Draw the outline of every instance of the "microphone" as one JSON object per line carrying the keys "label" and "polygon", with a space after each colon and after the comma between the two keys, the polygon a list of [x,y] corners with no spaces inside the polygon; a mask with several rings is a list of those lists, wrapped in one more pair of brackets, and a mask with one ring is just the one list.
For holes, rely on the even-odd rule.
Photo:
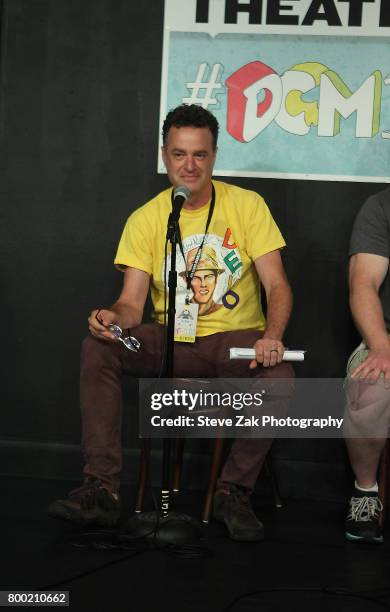
{"label": "microphone", "polygon": [[185,186],[178,186],[174,189],[173,196],[172,219],[173,222],[178,222],[183,204],[188,200],[191,195],[190,190]]}

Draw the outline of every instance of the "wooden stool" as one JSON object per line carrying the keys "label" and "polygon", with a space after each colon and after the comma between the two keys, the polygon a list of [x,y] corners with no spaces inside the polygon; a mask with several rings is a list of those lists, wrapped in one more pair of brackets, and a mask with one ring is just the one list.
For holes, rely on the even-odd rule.
{"label": "wooden stool", "polygon": [[[223,438],[216,438],[215,441],[209,477],[209,482],[202,517],[202,522],[208,523],[211,511],[214,492],[222,460],[223,442]],[[143,439],[141,452],[139,478],[135,512],[140,514],[142,511],[146,484],[150,463],[150,439]],[[180,439],[175,441],[174,459],[173,491],[178,492],[180,488],[184,440]]]}
{"label": "wooden stool", "polygon": [[[207,524],[210,517],[215,489],[221,465],[224,441],[224,438],[215,438],[214,447],[210,469],[208,486],[202,516],[202,522]],[[142,512],[145,490],[150,464],[150,439],[143,438],[142,442],[139,477],[135,511],[137,514]],[[184,444],[184,439],[177,439],[175,443],[174,455],[173,492],[177,493],[180,489]],[[272,468],[272,464],[267,457],[264,466],[270,478],[274,499],[275,507],[281,508],[282,504],[279,492],[277,480]]]}

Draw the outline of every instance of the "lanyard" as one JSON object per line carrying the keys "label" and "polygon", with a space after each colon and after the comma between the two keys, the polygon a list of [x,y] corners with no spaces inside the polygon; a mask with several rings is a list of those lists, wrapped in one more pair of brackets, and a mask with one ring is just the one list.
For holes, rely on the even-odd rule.
{"label": "lanyard", "polygon": [[[191,282],[195,274],[201,255],[205,240],[213,214],[215,205],[215,201],[216,197],[214,185],[212,183],[212,193],[209,211],[205,229],[202,241],[198,249],[190,270],[188,272],[186,268],[185,274],[188,292],[191,288]],[[182,256],[186,266],[186,261],[183,248],[180,229],[179,224],[178,225],[178,229],[179,245]],[[173,204],[173,191],[172,189],[171,199]]]}

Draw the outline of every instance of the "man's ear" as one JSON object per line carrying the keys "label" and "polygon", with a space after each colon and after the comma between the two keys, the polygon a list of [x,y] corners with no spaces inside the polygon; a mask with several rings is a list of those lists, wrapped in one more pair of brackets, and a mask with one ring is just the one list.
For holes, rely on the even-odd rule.
{"label": "man's ear", "polygon": [[165,145],[161,146],[161,154],[164,165],[166,166],[166,151],[164,146]]}

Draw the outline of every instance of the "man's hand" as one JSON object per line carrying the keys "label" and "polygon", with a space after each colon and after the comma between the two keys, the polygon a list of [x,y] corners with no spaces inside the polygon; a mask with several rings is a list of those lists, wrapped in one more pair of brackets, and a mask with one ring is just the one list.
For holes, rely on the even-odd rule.
{"label": "man's hand", "polygon": [[256,368],[258,363],[265,367],[272,367],[278,364],[282,361],[284,352],[284,346],[280,338],[282,338],[288,321],[292,306],[292,294],[284,270],[279,250],[275,250],[257,258],[255,262],[256,269],[260,280],[265,290],[267,302],[267,320],[266,329],[263,337],[255,343],[254,347],[256,357],[249,365],[250,370]]}
{"label": "man's hand", "polygon": [[113,311],[106,309],[102,309],[98,310],[93,310],[88,318],[89,328],[90,333],[95,337],[102,340],[111,341],[118,341],[117,337],[110,331],[109,332],[108,326],[113,323],[114,323],[117,316]]}
{"label": "man's hand", "polygon": [[377,382],[383,372],[386,382],[390,381],[390,347],[388,348],[376,349],[370,350],[367,357],[352,373],[351,378],[358,380],[363,380],[373,382]]}
{"label": "man's hand", "polygon": [[252,369],[256,368],[259,362],[264,367],[270,367],[274,366],[282,361],[285,348],[281,341],[270,338],[262,338],[255,343],[254,348],[257,357],[249,363],[249,368]]}

